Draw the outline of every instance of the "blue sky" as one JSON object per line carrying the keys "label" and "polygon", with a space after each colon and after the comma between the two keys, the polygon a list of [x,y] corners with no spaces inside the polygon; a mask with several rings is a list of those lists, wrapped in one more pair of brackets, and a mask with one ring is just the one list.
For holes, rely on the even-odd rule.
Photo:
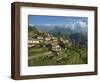
{"label": "blue sky", "polygon": [[36,15],[29,15],[28,18],[28,24],[35,25],[43,25],[47,24],[56,25],[61,25],[72,24],[76,22],[77,21],[81,21],[86,23],[87,25],[88,21],[88,18],[86,17],[76,17],[62,16],[50,16]]}

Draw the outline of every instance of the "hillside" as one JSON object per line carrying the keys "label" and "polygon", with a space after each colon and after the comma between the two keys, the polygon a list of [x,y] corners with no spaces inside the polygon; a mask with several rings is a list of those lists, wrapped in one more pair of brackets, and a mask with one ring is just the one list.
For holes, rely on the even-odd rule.
{"label": "hillside", "polygon": [[[78,64],[85,64],[89,63],[87,61],[87,36],[82,33],[77,32],[73,32],[73,30],[68,28],[61,28],[61,26],[59,27],[50,27],[53,28],[49,30],[50,26],[47,31],[47,29],[44,29],[43,31],[43,25],[41,28],[42,30],[39,29],[41,27],[33,26],[29,26],[28,29],[28,38],[32,38],[33,41],[34,39],[38,41],[39,41],[39,42],[40,43],[34,45],[35,46],[29,47],[28,48],[28,66],[36,66],[53,65],[61,65]],[[40,42],[39,40],[39,39],[37,38],[41,38]],[[32,43],[29,45],[33,45],[34,44]]]}

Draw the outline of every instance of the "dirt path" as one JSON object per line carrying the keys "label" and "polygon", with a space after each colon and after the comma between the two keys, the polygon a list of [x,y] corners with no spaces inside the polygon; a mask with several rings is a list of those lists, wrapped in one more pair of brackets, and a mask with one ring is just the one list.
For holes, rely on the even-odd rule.
{"label": "dirt path", "polygon": [[47,56],[51,54],[52,52],[53,51],[49,51],[47,52],[35,55],[29,56],[28,59],[29,60],[36,58],[42,57],[43,56]]}

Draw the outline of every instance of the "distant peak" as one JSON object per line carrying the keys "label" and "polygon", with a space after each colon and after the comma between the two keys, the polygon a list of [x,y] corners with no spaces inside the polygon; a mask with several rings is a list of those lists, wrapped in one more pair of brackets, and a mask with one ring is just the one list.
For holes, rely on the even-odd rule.
{"label": "distant peak", "polygon": [[73,23],[72,28],[73,29],[77,28],[75,27],[86,28],[87,26],[87,24],[85,22],[81,21],[77,21]]}

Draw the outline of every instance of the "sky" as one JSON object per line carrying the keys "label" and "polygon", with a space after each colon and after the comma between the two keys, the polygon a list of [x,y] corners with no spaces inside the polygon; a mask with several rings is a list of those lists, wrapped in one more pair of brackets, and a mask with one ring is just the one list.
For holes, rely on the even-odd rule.
{"label": "sky", "polygon": [[76,22],[76,21],[80,21],[83,22],[87,24],[88,22],[88,18],[86,17],[77,17],[63,16],[50,16],[36,15],[28,15],[28,24],[35,25],[33,26],[37,25],[35,26],[42,25],[63,25],[72,24]]}

